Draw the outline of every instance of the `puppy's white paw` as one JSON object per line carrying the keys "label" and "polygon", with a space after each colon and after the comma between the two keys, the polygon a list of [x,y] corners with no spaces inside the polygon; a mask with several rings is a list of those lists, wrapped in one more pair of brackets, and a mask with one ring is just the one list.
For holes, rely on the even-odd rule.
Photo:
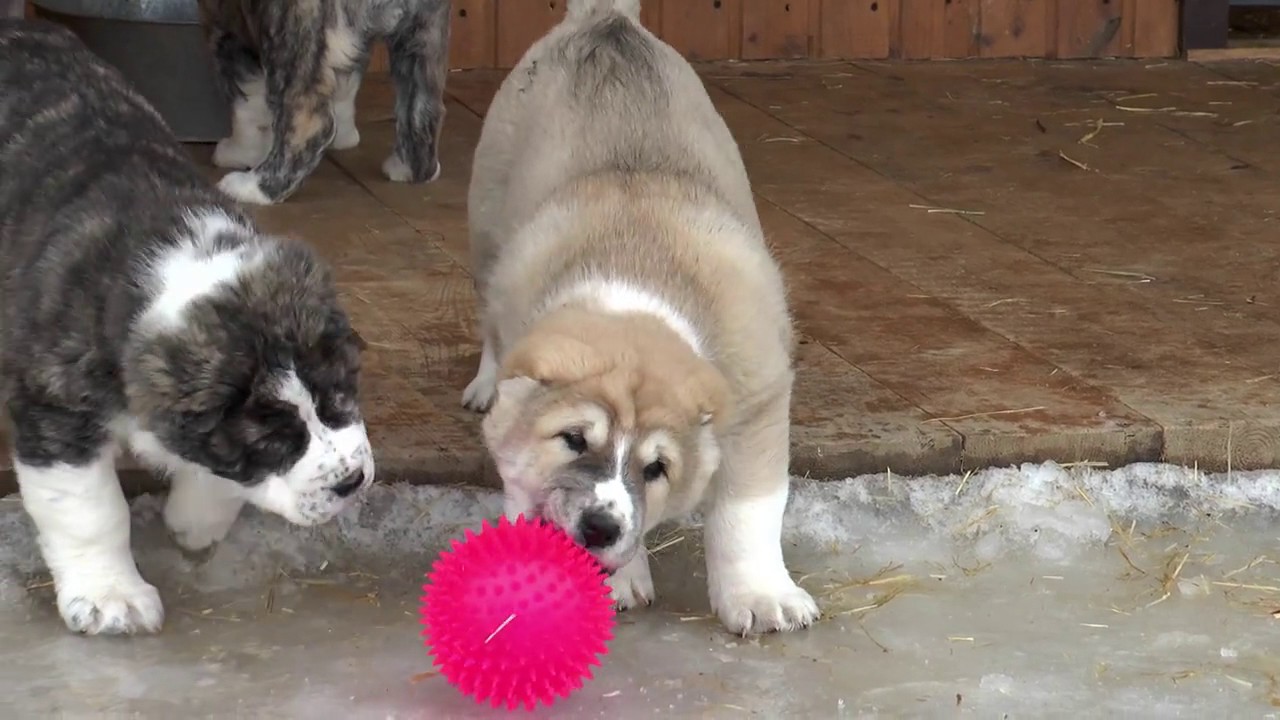
{"label": "puppy's white paw", "polygon": [[231,169],[250,169],[257,166],[265,157],[267,153],[267,148],[258,143],[247,142],[233,137],[220,140],[215,147],[212,160],[215,166]]}
{"label": "puppy's white paw", "polygon": [[[399,156],[394,153],[383,162],[382,169],[385,176],[390,180],[394,182],[413,182],[411,169]],[[423,182],[431,182],[437,179],[441,175],[442,169],[441,164],[437,161],[435,169],[432,175]]]}
{"label": "puppy's white paw", "polygon": [[611,596],[618,610],[628,610],[636,607],[652,605],[655,597],[655,591],[648,560],[647,552],[642,548],[638,556],[607,579],[611,592]]}
{"label": "puppy's white paw", "polygon": [[165,504],[163,515],[165,523],[176,541],[183,549],[193,552],[203,551],[224,539],[237,518],[243,506],[244,500],[218,492],[223,489],[212,483],[227,482],[215,478],[203,479],[175,480]]}
{"label": "puppy's white paw", "polygon": [[340,123],[330,147],[336,150],[343,150],[355,148],[359,145],[361,138],[357,128],[353,125],[345,126]]}
{"label": "puppy's white paw", "polygon": [[464,407],[475,412],[485,413],[491,406],[496,396],[496,375],[492,373],[487,373],[483,370],[464,388],[462,403]]}
{"label": "puppy's white paw", "polygon": [[93,578],[63,577],[57,587],[57,604],[61,615],[69,630],[88,635],[128,635],[160,632],[164,622],[164,609],[158,591],[134,571],[100,574]]}
{"label": "puppy's white paw", "polygon": [[261,190],[257,174],[253,172],[232,172],[223,177],[218,184],[218,188],[233,199],[245,203],[261,205],[269,205],[273,204],[266,194]]}
{"label": "puppy's white paw", "polygon": [[386,159],[382,165],[382,171],[387,178],[394,182],[409,182],[411,178],[411,171],[407,164],[394,153]]}
{"label": "puppy's white paw", "polygon": [[752,634],[803,629],[814,623],[820,616],[819,608],[811,595],[788,578],[768,583],[753,582],[745,577],[738,580],[713,585],[710,597],[712,608],[728,630],[744,636]]}

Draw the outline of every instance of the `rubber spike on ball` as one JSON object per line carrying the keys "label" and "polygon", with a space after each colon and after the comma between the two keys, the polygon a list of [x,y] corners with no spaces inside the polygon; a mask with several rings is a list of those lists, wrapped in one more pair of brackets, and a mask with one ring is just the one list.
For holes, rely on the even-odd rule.
{"label": "rubber spike on ball", "polygon": [[522,514],[513,523],[503,516],[494,526],[485,519],[478,534],[468,529],[461,540],[455,538],[432,566],[423,589],[421,612],[424,641],[442,675],[452,685],[481,704],[533,710],[540,701],[548,706],[582,688],[609,649],[615,617],[614,604],[599,563],[560,529],[540,519],[528,520]]}

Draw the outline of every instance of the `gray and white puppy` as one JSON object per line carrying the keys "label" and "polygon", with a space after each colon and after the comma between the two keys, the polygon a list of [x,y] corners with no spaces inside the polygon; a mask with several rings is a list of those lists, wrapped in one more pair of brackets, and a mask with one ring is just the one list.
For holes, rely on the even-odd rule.
{"label": "gray and white puppy", "polygon": [[329,521],[374,480],[374,464],[357,397],[361,344],[340,304],[328,269],[305,243],[263,235],[235,204],[208,183],[158,115],[115,70],[98,61],[68,30],[40,21],[2,20],[0,24],[0,364],[0,399],[11,427],[15,470],[25,508],[35,523],[44,559],[53,575],[59,612],[70,629],[87,634],[128,634],[160,630],[165,616],[158,592],[139,575],[130,549],[130,514],[115,471],[116,456],[125,448],[172,479],[163,519],[183,547],[199,551],[222,539],[247,501],[303,526]]}
{"label": "gray and white puppy", "polygon": [[224,176],[219,187],[241,201],[258,204],[279,203],[293,193],[320,162],[326,148],[351,149],[359,143],[354,103],[373,42],[384,39],[388,48],[394,85],[397,135],[394,151],[383,164],[383,173],[396,182],[428,182],[439,176],[437,144],[444,117],[443,93],[447,68],[451,0],[199,0],[201,16],[221,84],[233,103],[233,135],[218,143],[213,162],[221,167],[242,169]]}

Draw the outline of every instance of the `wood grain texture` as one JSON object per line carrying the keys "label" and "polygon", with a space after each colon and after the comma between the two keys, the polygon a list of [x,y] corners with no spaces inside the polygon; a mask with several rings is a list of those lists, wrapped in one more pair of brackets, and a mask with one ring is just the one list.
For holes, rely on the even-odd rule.
{"label": "wood grain texture", "polygon": [[496,48],[497,21],[495,0],[453,0],[450,48],[450,66],[454,69],[487,68],[496,65]]}
{"label": "wood grain texture", "polygon": [[516,64],[530,46],[563,18],[566,10],[565,0],[494,0],[496,4],[496,57],[499,68],[510,68]]}
{"label": "wood grain texture", "polygon": [[663,4],[662,0],[647,0],[641,4],[641,18],[642,24],[652,32],[656,34],[661,32],[661,20]]}
{"label": "wood grain texture", "polygon": [[[1267,244],[1264,223],[1247,208],[1280,190],[1271,173],[1221,170],[1241,165],[1233,155],[1210,146],[1231,136],[1200,118],[1137,116],[1097,101],[1107,98],[1175,99],[1184,106],[1215,107],[1233,117],[1274,116],[1280,98],[1238,87],[1219,87],[1210,72],[1184,65],[983,63],[961,64],[931,63],[910,68],[870,65],[866,69],[878,76],[835,87],[810,80],[768,84],[768,108],[840,153],[911,190],[934,205],[986,212],[963,223],[985,232],[932,230],[927,244],[908,242],[905,226],[889,243],[879,239],[864,217],[846,238],[877,264],[959,309],[963,314],[1092,387],[1101,388],[1162,429],[1164,459],[1223,468],[1227,456],[1264,464],[1280,458],[1280,412],[1258,385],[1275,383],[1274,358],[1280,354],[1280,323],[1246,289],[1268,287],[1280,262],[1280,250]],[[1090,105],[1107,122],[1119,122],[1085,145],[1068,115]],[[1090,213],[1089,227],[1057,226],[1049,233],[1031,206],[1052,206],[1061,218]],[[815,197],[803,215],[823,230],[843,221]],[[1222,180],[1211,198],[1198,199],[1197,179],[1218,167]],[[932,143],[923,146],[910,129],[910,117],[928,118]],[[828,166],[807,160],[803,165],[831,186],[840,182]],[[1089,163],[1095,172],[1083,172],[1059,159],[1059,148]],[[1110,274],[1110,268],[1137,270],[1154,279],[1143,283]],[[1202,268],[1227,256],[1240,259],[1210,274]],[[744,78],[731,86],[739,96],[761,81]],[[865,208],[891,207],[894,202],[865,197]],[[811,98],[805,107],[793,104],[796,96]],[[932,148],[956,147],[940,158]],[[981,257],[980,268],[964,259]],[[974,447],[966,433],[966,455]],[[1197,127],[1196,143],[1186,135]],[[1205,232],[1215,239],[1204,247]]]}
{"label": "wood grain texture", "polygon": [[1056,58],[1088,58],[1111,57],[1129,54],[1124,51],[1126,44],[1131,48],[1133,32],[1132,15],[1124,11],[1125,5],[1121,0],[1070,0],[1058,3],[1056,23]]}
{"label": "wood grain texture", "polygon": [[[798,353],[793,436],[793,471],[820,477],[882,471],[886,468],[934,468],[946,473],[960,466],[960,436],[938,423],[925,423],[925,413],[852,366],[817,341],[805,337]],[[467,262],[466,232],[461,213],[449,211],[463,206],[468,179],[465,161],[459,156],[458,171],[431,192],[431,202],[423,202],[421,190],[371,179],[364,186],[408,223],[436,240],[436,244],[459,263]],[[763,205],[761,210],[768,235],[787,239],[788,250],[784,266],[817,308],[820,304],[822,279],[834,277],[830,252],[845,252],[778,209]],[[479,140],[481,120],[503,75],[498,72],[457,73],[450,78],[450,120],[456,152],[446,147],[445,166],[453,168],[454,152],[460,156]],[[376,171],[376,155],[339,155],[339,160],[357,178]],[[816,274],[809,269],[825,267],[824,274]]]}
{"label": "wood grain texture", "polygon": [[1131,0],[1134,7],[1133,54],[1137,57],[1159,58],[1176,56],[1179,52],[1179,44],[1180,8],[1178,0]]}
{"label": "wood grain texture", "polygon": [[810,4],[819,0],[742,0],[742,59],[760,59],[802,58],[810,56]]}
{"label": "wood grain texture", "polygon": [[735,58],[742,47],[741,27],[742,17],[742,0],[680,0],[662,2],[661,19],[661,37],[690,60],[706,60]]}
{"label": "wood grain texture", "polygon": [[932,56],[943,58],[964,58],[977,57],[981,50],[981,32],[982,0],[944,0],[942,10],[940,51]]}
{"label": "wood grain texture", "polygon": [[[979,56],[989,58],[1018,57],[1047,57],[1052,46],[1053,32],[1050,0],[981,0],[981,28]],[[1074,0],[1063,0],[1069,4]]]}
{"label": "wood grain texture", "polygon": [[895,25],[897,0],[821,0],[821,34],[819,42],[820,56],[824,58],[843,59],[849,58],[878,59],[889,57]]}
{"label": "wood grain texture", "polygon": [[946,4],[937,0],[899,0],[899,7],[897,29],[893,34],[894,39],[892,56],[906,59],[924,59],[943,56],[943,32]]}

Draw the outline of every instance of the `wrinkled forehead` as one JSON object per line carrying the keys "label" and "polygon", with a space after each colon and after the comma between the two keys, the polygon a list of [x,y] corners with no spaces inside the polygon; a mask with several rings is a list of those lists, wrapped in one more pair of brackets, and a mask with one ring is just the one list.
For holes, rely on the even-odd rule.
{"label": "wrinkled forehead", "polygon": [[536,422],[537,433],[543,437],[553,437],[569,429],[581,433],[592,450],[583,457],[600,455],[599,463],[607,461],[615,466],[625,465],[629,458],[635,456],[651,459],[658,455],[674,452],[678,433],[660,417],[655,418],[646,414],[626,416],[615,411],[604,403],[585,398],[579,398],[573,401],[564,402],[541,413]]}

